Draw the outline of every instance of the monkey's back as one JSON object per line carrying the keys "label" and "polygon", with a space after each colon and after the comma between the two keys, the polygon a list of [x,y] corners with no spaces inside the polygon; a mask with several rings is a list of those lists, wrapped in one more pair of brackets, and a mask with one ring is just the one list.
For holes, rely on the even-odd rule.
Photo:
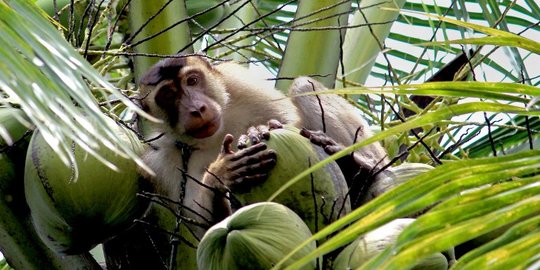
{"label": "monkey's back", "polygon": [[272,87],[262,84],[264,80],[257,74],[235,63],[223,63],[216,66],[216,70],[220,72],[229,93],[230,101],[225,110],[229,116],[227,126],[242,133],[246,131],[247,127],[257,125],[266,124],[268,120],[275,119],[284,124],[291,124],[297,127],[301,127],[301,122],[298,110],[292,102],[286,95]]}

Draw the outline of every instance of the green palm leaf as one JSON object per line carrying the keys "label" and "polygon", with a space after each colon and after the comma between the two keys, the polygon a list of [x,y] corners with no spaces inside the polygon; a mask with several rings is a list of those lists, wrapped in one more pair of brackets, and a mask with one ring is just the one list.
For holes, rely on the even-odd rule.
{"label": "green palm leaf", "polygon": [[117,125],[103,112],[112,108],[108,106],[100,108],[97,97],[102,100],[106,100],[113,96],[134,111],[150,118],[122,93],[110,84],[89,65],[45,18],[38,8],[25,1],[6,1],[0,2],[0,11],[3,15],[0,21],[0,57],[2,62],[0,76],[0,89],[4,94],[0,96],[0,104],[7,106],[20,106],[34,125],[39,128],[49,144],[59,155],[66,164],[75,164],[70,145],[65,142],[74,141],[113,169],[115,166],[98,155],[95,149],[101,144],[137,161],[141,167],[147,168],[133,151],[119,140],[113,131],[112,125]]}
{"label": "green palm leaf", "polygon": [[[208,4],[221,10],[208,26],[195,20],[211,13],[212,9],[187,16],[182,4],[159,13],[170,1],[132,1],[131,30],[120,21],[118,28],[113,27],[111,16],[121,14],[111,11],[120,1],[109,1],[98,21],[99,26],[95,36],[87,27],[85,40],[90,48],[79,47],[81,53],[106,57],[91,61],[100,72],[107,75],[107,81],[84,59],[40,13],[36,7],[26,1],[0,0],[0,105],[21,107],[35,126],[39,128],[66,162],[70,162],[70,146],[63,142],[73,140],[94,154],[96,145],[103,144],[135,159],[134,155],[116,141],[110,128],[126,108],[144,115],[128,98],[136,87],[131,81],[159,58],[178,52],[182,48],[200,50],[212,57],[260,62],[270,71],[283,77],[302,75],[326,75],[326,85],[338,84],[340,89],[327,91],[353,97],[372,123],[380,123],[382,131],[369,139],[351,146],[314,166],[293,179],[272,197],[324,165],[372,142],[382,141],[395,147],[416,145],[421,140],[410,135],[410,130],[416,128],[429,149],[440,155],[442,165],[386,193],[315,234],[313,239],[326,240],[312,253],[288,269],[296,269],[310,260],[340,248],[363,234],[399,217],[436,205],[403,232],[396,243],[363,265],[362,269],[403,269],[412,267],[418,259],[449,248],[498,229],[505,231],[500,237],[462,256],[454,267],[460,269],[499,268],[524,268],[538,262],[538,193],[539,152],[528,148],[528,141],[537,139],[540,113],[531,101],[540,94],[540,74],[531,68],[539,59],[539,44],[533,37],[539,33],[540,8],[535,0],[514,1],[468,0],[451,2],[444,6],[434,1],[395,1],[397,6],[380,8],[386,1],[289,1],[269,0],[247,1],[186,1],[188,14],[195,4]],[[471,60],[455,78],[477,81],[421,83],[458,55],[473,48]],[[119,34],[113,50],[101,44],[106,34]],[[150,10],[155,17],[153,27],[141,28],[149,15],[136,13]],[[429,97],[432,101],[426,107],[413,103],[411,96]],[[125,55],[135,56],[135,77],[131,73]],[[486,157],[492,154],[493,142],[504,146],[498,157]],[[415,112],[407,118],[398,116],[405,108]],[[120,71],[109,72],[121,57]],[[114,106],[105,101],[117,99],[124,105]],[[426,131],[434,127],[441,131],[432,136]],[[487,112],[486,121],[473,117]],[[360,23],[346,24],[360,18],[365,19]],[[499,116],[505,116],[505,122],[496,122]],[[375,36],[379,42],[366,43]],[[375,85],[379,87],[362,87],[358,84]],[[421,146],[410,151],[426,151]],[[286,89],[287,81],[278,84]],[[350,75],[361,70],[359,77]],[[405,161],[414,160],[412,153]],[[109,82],[117,82],[118,90]]]}

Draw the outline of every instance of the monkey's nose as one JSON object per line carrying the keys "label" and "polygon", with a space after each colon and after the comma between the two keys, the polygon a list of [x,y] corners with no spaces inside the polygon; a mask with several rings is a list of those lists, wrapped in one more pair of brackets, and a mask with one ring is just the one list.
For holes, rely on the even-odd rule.
{"label": "monkey's nose", "polygon": [[206,106],[204,105],[200,105],[202,106],[198,106],[200,107],[196,109],[194,109],[189,113],[194,117],[200,117],[198,118],[202,117],[206,110]]}

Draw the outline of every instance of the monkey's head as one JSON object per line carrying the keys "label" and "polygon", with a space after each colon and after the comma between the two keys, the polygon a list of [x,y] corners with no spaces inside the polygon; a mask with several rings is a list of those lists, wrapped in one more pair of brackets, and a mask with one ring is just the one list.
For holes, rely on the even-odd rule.
{"label": "monkey's head", "polygon": [[228,103],[228,95],[218,73],[209,62],[199,56],[189,56],[185,57],[165,59],[153,66],[140,80],[140,89],[141,103],[145,111],[158,118],[164,120],[161,132],[171,132],[179,138],[187,136],[197,139],[207,138],[215,134],[222,125],[222,109]]}

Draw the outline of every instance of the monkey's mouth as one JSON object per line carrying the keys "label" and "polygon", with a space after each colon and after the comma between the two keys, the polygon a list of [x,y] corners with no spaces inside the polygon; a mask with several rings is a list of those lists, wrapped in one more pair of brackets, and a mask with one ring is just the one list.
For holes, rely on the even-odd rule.
{"label": "monkey's mouth", "polygon": [[185,132],[190,136],[199,139],[200,139],[212,136],[219,128],[220,126],[221,118],[218,116],[204,123],[200,126],[196,128],[190,128]]}

